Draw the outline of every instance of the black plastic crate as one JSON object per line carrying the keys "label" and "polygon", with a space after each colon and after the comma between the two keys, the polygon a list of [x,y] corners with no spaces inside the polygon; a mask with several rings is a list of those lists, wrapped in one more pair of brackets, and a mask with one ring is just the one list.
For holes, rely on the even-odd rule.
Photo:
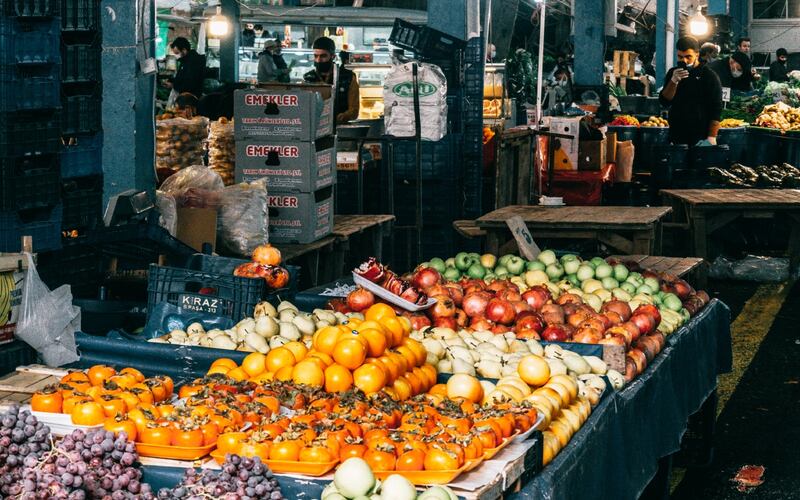
{"label": "black plastic crate", "polygon": [[54,154],[38,155],[0,158],[0,211],[17,211],[38,208],[52,207],[59,203],[61,198],[60,189],[60,169],[58,155]]}
{"label": "black plastic crate", "polygon": [[0,345],[0,376],[2,376],[15,371],[18,366],[22,366],[37,363],[38,357],[37,351],[23,341],[19,340],[13,340],[12,342]]}
{"label": "black plastic crate", "polygon": [[95,31],[100,29],[100,0],[62,0],[62,30],[70,32],[81,31]]}
{"label": "black plastic crate", "polygon": [[102,147],[103,137],[101,133],[90,135],[82,135],[69,137],[63,139],[64,145],[61,155],[61,175],[63,179],[67,179],[77,177],[82,177],[102,174]]}
{"label": "black plastic crate", "polygon": [[465,62],[468,64],[482,64],[484,60],[484,54],[483,37],[476,37],[467,41],[464,53],[465,53]]}
{"label": "black plastic crate", "polygon": [[[103,260],[99,252],[91,246],[84,243],[85,238],[80,238],[72,241],[68,240],[63,241],[63,248],[57,251],[40,253],[37,258],[37,270],[41,278],[49,288],[54,289],[63,285],[70,285],[73,297],[93,298],[97,296],[104,277]],[[86,318],[82,318],[85,326]]]}
{"label": "black plastic crate", "polygon": [[[459,167],[456,162],[459,154],[461,135],[452,132],[439,141],[423,141],[420,146],[420,154],[422,174],[423,179],[448,179],[457,177]],[[400,178],[416,178],[416,141],[402,140],[400,141],[387,141],[383,147],[384,155],[391,155],[392,165],[394,176]]]}
{"label": "black plastic crate", "polygon": [[92,134],[101,130],[101,117],[102,97],[98,90],[89,95],[84,95],[66,96],[62,97],[62,115],[61,130],[63,134]]}
{"label": "black plastic crate", "polygon": [[448,95],[455,94],[461,92],[464,82],[464,73],[460,58],[458,56],[458,52],[445,59],[429,58],[423,59],[423,62],[435,65],[440,68],[446,79],[447,83],[447,91]]}
{"label": "black plastic crate", "polygon": [[152,311],[158,304],[165,302],[188,309],[206,312],[214,315],[227,317],[237,321],[252,316],[255,305],[265,296],[266,285],[264,279],[238,277],[228,274],[224,274],[154,265],[149,266],[148,287],[148,311]]}
{"label": "black plastic crate", "polygon": [[35,154],[59,153],[61,145],[61,131],[60,114],[56,111],[28,111],[19,113],[0,113],[0,157],[8,157]]}
{"label": "black plastic crate", "polygon": [[481,67],[473,66],[464,70],[464,89],[465,95],[469,98],[473,98],[482,99],[484,94],[484,74],[482,66]]}
{"label": "black plastic crate", "polygon": [[12,17],[33,18],[41,18],[58,17],[60,14],[60,4],[61,0],[0,0],[0,10],[4,15]]}
{"label": "black plastic crate", "polygon": [[67,83],[79,83],[96,82],[101,79],[101,47],[99,42],[95,42],[90,44],[68,44],[62,46],[62,82]]}
{"label": "black plastic crate", "polygon": [[159,262],[161,255],[165,256],[167,264],[179,266],[184,265],[187,258],[196,252],[193,248],[171,236],[167,230],[157,224],[157,219],[150,221],[107,227],[101,226],[87,234],[87,243],[98,249],[104,257],[116,259],[118,270],[146,270],[151,263]]}
{"label": "black plastic crate", "polygon": [[56,64],[60,62],[60,28],[57,19],[49,20],[31,20],[15,17],[0,17],[0,65],[21,64]]}
{"label": "black plastic crate", "polygon": [[17,253],[21,251],[21,236],[32,236],[33,252],[40,252],[61,249],[61,234],[60,223],[62,216],[62,209],[59,205],[52,208],[46,208],[14,212],[0,212],[0,252]]}
{"label": "black plastic crate", "polygon": [[12,64],[0,67],[0,112],[9,112],[39,109],[55,109],[60,107],[60,83],[57,65],[20,65]]}
{"label": "black plastic crate", "polygon": [[419,26],[401,19],[396,18],[389,40],[392,45],[414,52],[421,56],[430,57],[446,57],[455,51],[464,49],[466,45],[465,41],[442,32],[425,26]]}
{"label": "black plastic crate", "polygon": [[61,185],[62,191],[63,209],[62,230],[67,232],[76,230],[80,232],[95,228],[101,220],[102,214],[103,186],[103,175],[80,177],[64,180]]}
{"label": "black plastic crate", "polygon": [[[429,223],[443,225],[448,224],[460,217],[461,211],[464,201],[461,195],[461,188],[459,182],[424,180],[422,186],[422,218],[424,224]],[[416,223],[416,207],[417,191],[416,182],[412,179],[394,179],[394,213],[397,225],[411,225]]]}
{"label": "black plastic crate", "polygon": [[[358,172],[354,170],[338,170],[334,196],[335,214],[340,215],[358,214]],[[379,169],[373,167],[363,169],[363,214],[375,214],[380,213],[381,197],[381,181]]]}

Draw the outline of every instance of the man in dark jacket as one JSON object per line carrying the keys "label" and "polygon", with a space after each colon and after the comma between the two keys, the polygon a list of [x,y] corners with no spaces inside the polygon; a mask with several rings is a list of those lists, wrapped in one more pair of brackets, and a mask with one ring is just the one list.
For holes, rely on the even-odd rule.
{"label": "man in dark jacket", "polygon": [[175,77],[170,81],[165,82],[166,87],[174,89],[176,93],[181,94],[188,92],[199,98],[202,96],[206,61],[205,56],[198,54],[191,46],[188,40],[182,36],[174,40],[171,45],[172,51],[179,59],[179,66]]}
{"label": "man in dark jacket", "polygon": [[782,82],[788,81],[788,66],[787,68],[788,53],[785,48],[779,48],[776,52],[777,60],[771,63],[769,70],[769,81]]}
{"label": "man in dark jacket", "polygon": [[705,65],[699,66],[699,43],[694,37],[686,36],[677,41],[677,58],[680,65],[670,69],[666,76],[664,86],[659,96],[661,104],[669,109],[670,139],[672,143],[693,146],[704,140],[716,146],[716,137],[719,129],[722,104],[721,86],[718,76]]}
{"label": "man in dark jacket", "polygon": [[748,92],[752,90],[751,81],[751,66],[749,58],[744,53],[736,51],[730,57],[721,58],[706,65],[716,73],[721,83],[722,87],[727,87],[733,90],[743,92]]}
{"label": "man in dark jacket", "polygon": [[[334,110],[337,124],[345,123],[358,118],[360,103],[359,84],[356,76],[353,72],[341,66],[338,75],[338,80],[335,92]],[[327,37],[320,37],[313,43],[315,69],[306,73],[304,77],[305,82],[333,84],[334,62],[336,49],[334,41]]]}

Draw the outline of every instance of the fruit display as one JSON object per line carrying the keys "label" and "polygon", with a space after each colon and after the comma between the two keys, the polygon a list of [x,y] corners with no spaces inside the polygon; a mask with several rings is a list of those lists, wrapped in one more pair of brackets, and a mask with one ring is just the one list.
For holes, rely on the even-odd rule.
{"label": "fruit display", "polygon": [[266,354],[270,351],[287,343],[303,339],[310,341],[313,334],[318,330],[327,326],[333,326],[350,321],[344,314],[318,308],[311,313],[302,313],[291,302],[285,301],[279,304],[277,308],[268,302],[262,302],[256,305],[252,317],[246,318],[227,330],[215,329],[206,330],[201,323],[193,323],[185,327],[175,328],[165,335],[149,339],[149,342],[208,347]]}
{"label": "fruit display", "polygon": [[669,124],[667,120],[663,118],[655,116],[650,116],[647,120],[641,123],[641,127],[669,127]]}
{"label": "fruit display", "polygon": [[174,172],[193,165],[203,165],[204,148],[208,133],[208,119],[204,117],[196,117],[192,119],[175,118],[156,121],[156,167]]}
{"label": "fruit display", "polygon": [[640,126],[640,122],[636,117],[629,115],[616,115],[613,121],[608,124],[611,126],[633,126],[637,127]]}
{"label": "fruit display", "polygon": [[775,165],[770,166],[762,165],[752,168],[739,164],[734,164],[727,168],[712,167],[708,169],[709,178],[723,185],[740,188],[788,188],[792,189],[800,187],[800,169],[786,163]]}
{"label": "fruit display", "polygon": [[382,481],[378,481],[367,463],[362,458],[352,457],[343,462],[334,475],[333,481],[326,486],[321,495],[321,500],[352,500],[358,498],[369,498],[373,500],[457,500],[457,495],[447,486],[433,486],[418,494],[413,484],[400,474],[391,474]]}
{"label": "fruit display", "polygon": [[261,278],[265,280],[269,289],[276,290],[284,288],[289,284],[290,276],[287,270],[280,266],[281,262],[281,255],[280,250],[268,244],[256,246],[251,256],[252,262],[245,263],[236,267],[234,271],[235,276],[251,278]]}
{"label": "fruit display", "polygon": [[198,472],[195,468],[188,468],[179,484],[172,488],[163,488],[158,491],[157,498],[165,500],[169,499],[184,498],[190,500],[214,499],[219,498],[281,500],[286,498],[282,493],[277,481],[269,467],[261,461],[260,457],[241,457],[237,455],[227,455],[220,471],[205,469]]}
{"label": "fruit display", "polygon": [[111,432],[102,430],[87,432],[77,429],[56,443],[47,426],[43,426],[30,412],[15,406],[0,416],[0,492],[4,498],[12,498],[24,500],[43,499],[135,499],[150,500],[155,498],[148,484],[143,483],[135,445],[123,433],[116,436]]}
{"label": "fruit display", "polygon": [[236,151],[234,137],[234,127],[233,122],[222,116],[218,121],[214,121],[210,123],[208,140],[208,166],[220,176],[226,186],[234,184],[235,176],[235,165]]}
{"label": "fruit display", "polygon": [[784,132],[795,130],[800,130],[800,108],[796,108],[788,105],[782,102],[776,103],[765,106],[754,122],[756,126],[779,129]]}
{"label": "fruit display", "polygon": [[720,121],[720,128],[735,128],[744,127],[750,124],[745,121],[740,119],[730,118],[726,118]]}
{"label": "fruit display", "polygon": [[424,293],[415,285],[401,278],[395,273],[372,257],[355,269],[353,273],[369,282],[377,285],[402,299],[415,305],[425,305],[428,301],[428,296]]}

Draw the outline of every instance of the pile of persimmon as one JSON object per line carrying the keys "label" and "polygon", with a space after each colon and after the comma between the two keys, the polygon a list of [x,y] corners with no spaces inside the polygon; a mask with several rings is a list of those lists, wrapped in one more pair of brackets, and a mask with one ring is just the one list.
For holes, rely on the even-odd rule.
{"label": "pile of persimmon", "polygon": [[427,352],[421,343],[409,337],[411,326],[406,318],[398,317],[393,309],[385,304],[375,304],[366,311],[364,320],[353,318],[346,324],[321,328],[314,334],[310,347],[297,340],[271,350],[268,354],[252,353],[239,365],[227,358],[218,359],[212,365],[207,374],[223,374],[235,380],[265,383],[272,381],[291,382],[300,385],[323,389],[331,393],[340,393],[356,388],[369,395],[383,390],[396,400],[403,400],[426,391],[436,383],[436,369],[426,363]]}
{"label": "pile of persimmon", "polygon": [[173,380],[165,375],[146,379],[140,371],[133,368],[125,368],[117,372],[114,368],[103,365],[95,365],[85,371],[72,372],[62,377],[59,383],[45,388],[32,395],[31,406],[33,411],[70,414],[73,424],[91,426],[103,424],[106,419],[111,419],[134,410],[144,405],[152,405],[161,403],[171,398],[174,388]]}

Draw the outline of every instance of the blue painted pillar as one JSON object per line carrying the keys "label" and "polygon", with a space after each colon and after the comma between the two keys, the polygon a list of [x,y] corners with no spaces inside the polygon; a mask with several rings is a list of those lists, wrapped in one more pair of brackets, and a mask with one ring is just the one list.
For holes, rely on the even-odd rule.
{"label": "blue painted pillar", "polygon": [[749,29],[749,9],[747,0],[729,0],[730,13],[732,24],[731,28],[734,36],[734,44],[737,37],[747,36]]}
{"label": "blue painted pillar", "polygon": [[[102,122],[104,133],[103,157],[104,179],[104,205],[109,197],[129,189],[155,190],[154,146],[154,96],[155,74],[143,74],[141,65],[145,58],[155,58],[155,2],[151,0],[104,0],[101,6],[103,102]],[[137,27],[137,20],[141,15],[141,23]]]}
{"label": "blue painted pillar", "polygon": [[678,19],[679,11],[679,0],[657,0],[655,69],[656,67],[656,87],[662,86],[667,71],[675,65],[675,43],[680,35]]}
{"label": "blue painted pillar", "polygon": [[573,13],[574,23],[574,72],[575,84],[581,86],[595,86],[603,84],[605,35],[605,2],[600,0],[575,0]]}
{"label": "blue painted pillar", "polygon": [[728,4],[727,0],[708,0],[708,9],[707,13],[710,15],[724,15],[728,14]]}
{"label": "blue painted pillar", "polygon": [[220,40],[220,81],[234,83],[239,81],[239,55],[240,35],[241,31],[240,24],[240,14],[239,3],[235,0],[221,0],[222,14],[230,21],[230,30],[227,36]]}

